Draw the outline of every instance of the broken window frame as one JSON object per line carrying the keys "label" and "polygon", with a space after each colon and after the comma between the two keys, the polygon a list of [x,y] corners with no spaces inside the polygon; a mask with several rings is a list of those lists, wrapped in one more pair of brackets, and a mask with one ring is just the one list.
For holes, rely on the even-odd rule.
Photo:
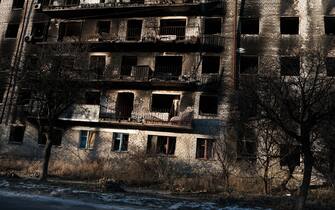
{"label": "broken window frame", "polygon": [[240,34],[251,35],[258,35],[260,30],[258,29],[260,29],[259,25],[260,25],[259,17],[240,17]]}
{"label": "broken window frame", "polygon": [[[58,41],[62,41],[67,37],[72,37],[80,39],[82,35],[83,25],[84,22],[82,21],[63,21],[59,23],[58,40]],[[69,30],[67,29],[71,28],[75,28],[73,27],[74,26],[70,27],[70,24],[79,24],[79,30],[76,32],[79,34],[68,34]]]}
{"label": "broken window frame", "polygon": [[[216,74],[220,73],[221,63],[221,57],[219,56],[202,56],[202,74]],[[215,69],[214,67],[215,65]]]}
{"label": "broken window frame", "polygon": [[[175,156],[176,147],[177,143],[177,139],[176,137],[168,136],[152,135],[148,135],[147,146],[147,154],[151,155],[170,156]],[[154,142],[155,140],[155,144]]]}
{"label": "broken window frame", "polygon": [[[256,139],[252,138],[254,137],[244,135],[242,138],[238,140],[238,151],[237,149],[239,159],[248,160],[256,160],[257,152],[257,144]],[[249,132],[251,131],[246,131]]]}
{"label": "broken window frame", "polygon": [[[209,160],[210,160],[214,159],[215,153],[214,155],[215,149],[214,151],[215,145],[215,140],[213,139],[201,138],[197,138],[196,149],[196,159]],[[202,153],[202,149],[203,147],[203,151]]]}
{"label": "broken window frame", "polygon": [[[283,35],[299,35],[300,31],[300,18],[296,16],[284,16],[280,17],[280,33]],[[292,26],[287,26],[287,24],[289,24]],[[294,29],[293,27],[294,24]],[[287,27],[289,28],[286,28]]]}
{"label": "broken window frame", "polygon": [[335,22],[335,16],[324,16],[324,26],[325,34],[329,36],[334,36],[335,34],[335,26],[334,28]]}
{"label": "broken window frame", "polygon": [[[9,23],[7,26],[6,32],[5,35],[5,39],[16,39],[17,37],[17,35],[19,31],[20,24],[16,23]],[[13,32],[14,31],[16,32]]]}
{"label": "broken window frame", "polygon": [[132,68],[138,64],[138,58],[137,56],[129,55],[123,55],[121,59],[121,64],[120,75],[125,76],[131,76]]}
{"label": "broken window frame", "polygon": [[183,56],[179,56],[175,55],[177,56],[156,56],[155,59],[155,66],[154,77],[157,78],[164,80],[178,80],[181,75],[182,75],[183,69],[183,63],[184,59]]}
{"label": "broken window frame", "polygon": [[[176,36],[176,40],[184,40],[186,36],[187,18],[164,18],[160,19],[159,35],[162,36],[167,36],[171,35],[172,36]],[[181,24],[175,24],[173,25],[173,21],[178,22],[178,20]],[[172,23],[169,23],[170,20]],[[185,23],[183,24],[181,23]]]}
{"label": "broken window frame", "polygon": [[9,144],[23,144],[24,137],[25,133],[26,126],[24,125],[14,125],[10,126],[10,133],[8,141]]}
{"label": "broken window frame", "polygon": [[[89,59],[89,68],[93,74],[95,74],[94,78],[99,79],[103,78],[105,70],[106,70],[106,56],[104,55],[91,55]],[[104,62],[101,62],[102,61]]]}
{"label": "broken window frame", "polygon": [[[242,75],[256,75],[258,74],[259,62],[259,56],[257,55],[240,55],[239,60],[239,73]],[[250,68],[245,68],[243,67],[248,67],[251,66]],[[248,65],[251,64],[253,65]]]}
{"label": "broken window frame", "polygon": [[[217,116],[218,112],[219,99],[217,95],[212,95],[202,94],[201,96],[200,94],[199,101],[199,115],[204,116]],[[215,98],[216,102],[216,105],[212,104],[214,106],[210,108],[213,108],[213,112],[202,112],[204,111],[202,107],[203,106],[206,104],[208,105],[209,103],[208,99],[211,98]],[[213,107],[216,106],[216,108]],[[215,113],[214,111],[215,108]],[[207,99],[204,99],[205,98]]]}
{"label": "broken window frame", "polygon": [[[111,150],[114,152],[127,152],[128,150],[129,138],[129,134],[125,133],[113,133],[113,139],[112,146]],[[119,143],[116,143],[117,142]]]}
{"label": "broken window frame", "polygon": [[[175,115],[178,114],[179,110],[179,106],[177,107],[174,106],[174,100],[179,100],[180,103],[181,96],[177,94],[165,94],[153,93],[151,97],[150,111],[153,112],[166,113],[170,113],[172,117],[173,116],[177,116]],[[165,108],[160,108],[156,105],[161,104],[161,103],[163,99],[162,98],[159,100],[160,99],[156,97],[169,97],[164,103],[163,101],[164,107]],[[171,103],[167,103],[166,101],[171,101]],[[168,107],[169,105],[169,109]]]}
{"label": "broken window frame", "polygon": [[[280,56],[280,75],[283,76],[299,76],[300,74],[301,63],[300,58],[299,56]],[[293,70],[295,71],[292,71]]]}
{"label": "broken window frame", "polygon": [[[111,21],[109,20],[99,20],[101,21],[97,21],[96,29],[96,33],[100,35],[103,35],[103,33],[109,34],[110,33],[111,25]],[[108,30],[103,30],[103,29],[107,29]],[[105,24],[107,25],[104,25]]]}
{"label": "broken window frame", "polygon": [[[143,20],[141,19],[128,19],[127,22],[126,39],[128,41],[140,41],[142,37],[143,25]],[[133,20],[134,24],[137,22],[137,23],[141,22],[141,26],[140,27],[136,26],[137,27],[131,27],[130,24]]]}
{"label": "broken window frame", "polygon": [[79,149],[93,150],[95,141],[96,135],[96,131],[82,130],[80,130],[79,139]]}

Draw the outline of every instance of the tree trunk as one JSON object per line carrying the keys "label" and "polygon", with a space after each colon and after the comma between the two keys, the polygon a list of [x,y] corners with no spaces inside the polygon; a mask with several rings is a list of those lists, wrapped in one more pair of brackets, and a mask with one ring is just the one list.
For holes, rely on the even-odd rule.
{"label": "tree trunk", "polygon": [[46,181],[48,176],[49,160],[50,160],[52,145],[53,145],[52,143],[51,128],[50,130],[46,135],[47,140],[44,152],[44,155],[42,167],[42,172],[40,177],[40,181]]}
{"label": "tree trunk", "polygon": [[313,164],[313,158],[310,146],[308,145],[302,145],[302,147],[304,158],[304,167],[303,180],[301,185],[297,202],[297,210],[303,210],[305,206],[305,204],[308,194],[308,190],[309,190],[312,172]]}

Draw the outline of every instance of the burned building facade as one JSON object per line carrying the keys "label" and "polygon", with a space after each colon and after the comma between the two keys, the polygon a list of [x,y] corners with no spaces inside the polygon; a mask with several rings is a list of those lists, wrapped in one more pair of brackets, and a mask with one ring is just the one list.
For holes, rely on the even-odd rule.
{"label": "burned building facade", "polygon": [[[90,79],[92,83],[83,95],[85,100],[74,105],[58,118],[63,125],[58,132],[59,144],[53,151],[62,158],[75,159],[91,158],[96,159],[123,155],[127,152],[141,150],[149,154],[175,157],[196,162],[215,158],[213,146],[218,138],[228,138],[240,157],[254,158],[256,151],[256,141],[245,134],[237,133],[230,122],[239,120],[240,115],[234,93],[239,80],[260,73],[266,65],[266,60],[280,57],[282,62],[300,65],[300,58],[295,55],[295,50],[326,39],[332,39],[335,7],[334,0],[319,0],[311,2],[303,0],[293,0],[287,1],[277,0],[269,2],[258,0],[247,1],[213,0],[137,0],[83,1],[53,0],[46,2],[2,0],[0,4],[2,11],[7,7],[7,15],[1,15],[0,40],[1,57],[10,56],[12,67],[1,73],[9,76],[1,77],[2,90],[0,95],[3,99],[1,107],[9,120],[3,120],[1,126],[2,154],[14,154],[28,156],[40,153],[45,143],[38,138],[38,131],[27,122],[17,122],[13,117],[12,103],[17,103],[15,78],[15,66],[20,65],[17,59],[22,58],[32,49],[57,43],[85,44],[89,46],[89,54],[83,62],[93,71]],[[292,75],[296,72],[285,72]],[[20,4],[18,10],[15,4]]]}

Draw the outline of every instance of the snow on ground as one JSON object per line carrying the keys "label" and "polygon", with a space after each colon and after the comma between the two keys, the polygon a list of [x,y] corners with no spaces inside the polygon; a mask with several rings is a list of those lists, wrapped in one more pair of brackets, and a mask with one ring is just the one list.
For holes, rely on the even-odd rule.
{"label": "snow on ground", "polygon": [[185,199],[174,197],[168,197],[144,194],[136,193],[106,193],[96,192],[74,189],[70,187],[63,187],[45,184],[19,181],[21,182],[9,183],[8,181],[0,179],[0,196],[7,197],[18,197],[22,199],[26,199],[37,200],[43,202],[57,202],[67,206],[80,205],[97,208],[98,209],[128,209],[130,210],[135,209],[152,210],[150,209],[179,210],[185,209],[192,210],[266,210],[259,208],[241,208],[237,206],[221,207],[216,203]]}

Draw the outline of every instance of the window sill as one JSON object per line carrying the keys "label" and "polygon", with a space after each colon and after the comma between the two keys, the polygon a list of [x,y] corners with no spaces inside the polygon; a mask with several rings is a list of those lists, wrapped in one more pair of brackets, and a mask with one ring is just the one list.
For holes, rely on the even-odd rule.
{"label": "window sill", "polygon": [[22,145],[24,143],[22,142],[18,142],[8,141],[8,144],[13,145]]}
{"label": "window sill", "polygon": [[112,150],[113,153],[122,154],[122,153],[125,154],[129,153],[129,151],[116,151]]}

